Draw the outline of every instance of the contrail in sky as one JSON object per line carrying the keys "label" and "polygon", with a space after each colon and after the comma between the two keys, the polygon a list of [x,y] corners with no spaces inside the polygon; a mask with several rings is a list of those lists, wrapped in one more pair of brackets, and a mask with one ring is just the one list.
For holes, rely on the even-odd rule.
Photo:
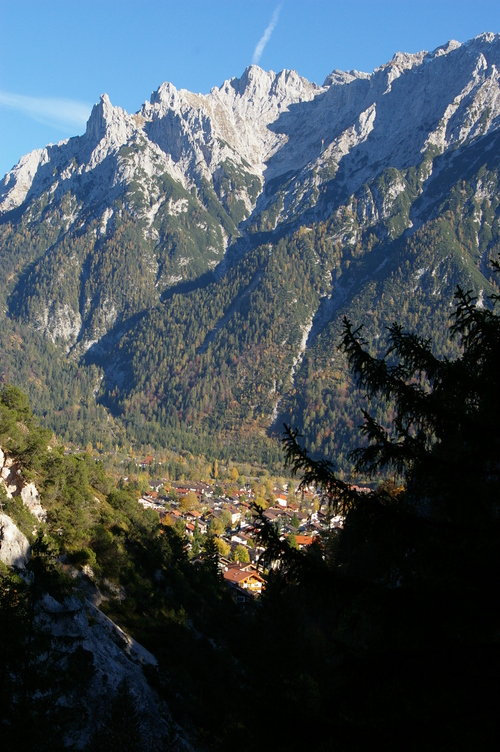
{"label": "contrail in sky", "polygon": [[271,36],[272,33],[278,21],[279,15],[283,4],[281,2],[276,8],[273,14],[270,22],[265,30],[265,31],[255,48],[253,55],[252,63],[256,65],[258,64],[262,55],[264,49]]}
{"label": "contrail in sky", "polygon": [[81,128],[85,126],[91,111],[92,106],[81,102],[68,99],[33,97],[0,91],[0,107],[4,106],[22,113],[41,123],[59,127],[63,129],[68,127]]}

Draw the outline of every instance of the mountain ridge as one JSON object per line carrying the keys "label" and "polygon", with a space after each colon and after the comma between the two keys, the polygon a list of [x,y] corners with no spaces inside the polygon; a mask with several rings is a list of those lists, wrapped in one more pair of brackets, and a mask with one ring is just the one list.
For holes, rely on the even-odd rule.
{"label": "mountain ridge", "polygon": [[[21,338],[41,337],[59,348],[61,368],[94,368],[92,395],[137,437],[147,438],[140,425],[162,425],[150,432],[163,442],[170,433],[202,451],[208,436],[232,436],[226,446],[248,431],[265,444],[267,432],[285,417],[304,427],[309,423],[313,389],[317,425],[322,400],[338,402],[339,396],[325,398],[337,368],[318,368],[337,333],[339,317],[368,310],[401,315],[388,301],[413,296],[402,322],[417,327],[442,326],[453,295],[452,281],[467,284],[481,296],[494,289],[487,263],[498,247],[498,188],[497,137],[500,124],[500,35],[483,34],[463,44],[451,41],[431,52],[399,53],[371,73],[333,71],[319,87],[292,71],[266,72],[254,65],[203,96],[163,83],[137,113],[129,115],[103,95],[92,111],[85,134],[25,156],[0,184],[0,205],[6,326],[17,326]],[[422,287],[426,275],[414,278],[423,267],[436,277],[446,265],[448,285]],[[370,323],[375,349],[380,345],[383,328],[378,312]],[[304,377],[323,372],[323,387]],[[322,440],[312,442],[317,448],[337,450]],[[13,355],[8,367],[18,374],[20,367]],[[330,407],[329,419],[336,423],[336,408]],[[387,293],[397,278],[397,295]]]}

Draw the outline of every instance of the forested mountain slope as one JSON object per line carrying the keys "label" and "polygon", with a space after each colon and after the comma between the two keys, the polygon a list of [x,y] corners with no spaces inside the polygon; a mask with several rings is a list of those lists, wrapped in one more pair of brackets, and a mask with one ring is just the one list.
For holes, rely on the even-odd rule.
{"label": "forested mountain slope", "polygon": [[[234,602],[223,590],[210,561],[195,568],[188,559],[186,541],[172,527],[162,526],[157,513],[138,504],[139,489],[113,480],[89,454],[67,454],[47,429],[40,428],[25,395],[14,386],[0,388],[0,748],[6,752],[33,749],[48,750],[77,749],[92,752],[103,749],[164,750],[192,750],[189,740],[198,734],[198,726],[213,727],[214,708],[220,700],[230,715],[236,674],[228,679],[220,667],[229,661],[224,636],[237,614]],[[210,684],[225,683],[211,696],[200,673],[200,664],[211,675]],[[183,730],[175,721],[187,719],[184,705],[197,708]],[[130,632],[141,640],[140,644],[130,637]],[[195,749],[208,748],[197,743]]]}
{"label": "forested mountain slope", "polygon": [[271,437],[285,419],[303,430],[313,451],[329,452],[347,470],[346,452],[352,445],[354,397],[343,358],[336,350],[343,315],[366,325],[365,336],[375,351],[392,320],[433,339],[441,353],[452,353],[446,329],[456,284],[473,289],[482,301],[494,288],[487,262],[499,252],[498,168],[500,136],[500,37],[486,33],[464,44],[452,42],[430,53],[398,54],[371,74],[335,71],[318,87],[293,72],[267,73],[255,66],[202,96],[163,83],[136,115],[129,115],[104,97],[94,108],[84,135],[27,155],[0,183],[2,377],[28,388],[37,412],[63,436],[117,443],[126,439],[181,446],[192,451],[273,460],[279,456]]}

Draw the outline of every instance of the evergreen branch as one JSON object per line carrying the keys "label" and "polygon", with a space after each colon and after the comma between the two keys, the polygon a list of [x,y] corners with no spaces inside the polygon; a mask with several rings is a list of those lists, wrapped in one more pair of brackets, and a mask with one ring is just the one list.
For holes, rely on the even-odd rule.
{"label": "evergreen branch", "polygon": [[344,482],[335,475],[333,464],[325,459],[313,460],[306,448],[300,446],[298,440],[301,436],[298,431],[284,424],[285,435],[282,440],[285,452],[285,466],[290,468],[294,476],[301,472],[302,476],[299,485],[299,490],[305,489],[311,486],[320,488],[329,505],[330,510],[335,513],[345,514],[359,499],[359,495],[351,484]]}

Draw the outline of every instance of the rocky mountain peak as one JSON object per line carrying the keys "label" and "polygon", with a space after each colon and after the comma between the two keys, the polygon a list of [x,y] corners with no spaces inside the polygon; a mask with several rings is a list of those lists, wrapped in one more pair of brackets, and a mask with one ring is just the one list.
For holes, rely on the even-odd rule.
{"label": "rocky mountain peak", "polygon": [[[139,167],[148,174],[164,170],[188,189],[203,179],[217,182],[223,162],[247,163],[252,174],[272,180],[277,175],[331,161],[331,169],[343,159],[346,169],[353,149],[366,141],[371,144],[366,156],[400,165],[412,162],[430,142],[442,149],[491,127],[499,115],[496,96],[500,63],[500,35],[482,34],[464,45],[452,40],[432,52],[396,53],[391,61],[369,73],[333,70],[321,87],[304,79],[294,70],[266,71],[254,64],[245,69],[241,77],[228,80],[205,95],[192,93],[165,81],[135,116],[112,104],[106,93],[93,108],[84,136],[44,150],[36,150],[22,159],[0,184],[0,212],[8,211],[51,188],[55,197],[75,187],[73,178],[79,177],[79,185],[96,182],[98,165],[100,190],[93,185],[88,196],[107,196],[107,186],[126,187]],[[126,165],[115,157],[124,146],[131,151]],[[242,192],[246,215],[255,199]],[[412,133],[422,119],[426,137]],[[371,169],[368,164],[359,174],[359,181],[368,178]],[[351,178],[353,188],[359,183]]]}
{"label": "rocky mountain peak", "polygon": [[[150,101],[150,105],[161,105],[172,108],[175,102],[179,97],[179,91],[171,82],[165,82],[160,85],[158,89],[151,94]],[[147,103],[142,107],[147,109]]]}
{"label": "rocky mountain peak", "polygon": [[[315,268],[325,264],[320,280],[293,326],[295,334],[279,336],[276,353],[290,353],[289,367],[308,347],[320,324],[312,322],[320,299],[333,295],[318,321],[326,320],[350,289],[351,275],[342,259],[358,263],[367,246],[375,248],[414,234],[425,223],[449,181],[447,169],[459,176],[472,165],[494,164],[478,193],[491,198],[500,120],[500,36],[485,34],[465,44],[451,41],[431,52],[399,53],[371,73],[334,70],[320,87],[290,69],[277,73],[253,66],[202,95],[163,82],[137,114],[129,115],[103,95],[92,111],[85,135],[25,156],[0,184],[0,213],[19,208],[4,219],[7,237],[2,249],[6,315],[22,328],[28,326],[84,364],[98,364],[105,369],[105,388],[96,383],[110,404],[126,404],[132,389],[148,379],[151,404],[167,408],[191,399],[186,379],[177,390],[165,369],[157,388],[152,363],[183,364],[175,342],[189,341],[202,362],[219,335],[229,337],[230,325],[238,332],[247,308],[252,312],[262,274],[245,266],[263,244],[269,245],[258,264],[271,264],[278,242],[306,228],[296,249],[289,248],[299,264],[309,253]],[[481,237],[499,237],[491,218],[478,230],[479,207],[470,203],[471,226],[466,233],[477,254]],[[170,343],[170,332],[181,331],[175,308],[186,304],[186,323],[193,305],[207,306],[199,322],[193,320],[192,336],[185,331]],[[259,303],[255,318],[282,305],[276,297],[289,264],[284,250],[271,302]],[[165,316],[164,332],[136,358],[134,354]],[[280,314],[285,322],[303,295],[295,291]],[[296,267],[289,289],[310,273]],[[250,407],[258,417],[262,398],[255,393]],[[229,275],[246,280],[229,291]],[[281,388],[270,382],[264,391],[271,396]],[[385,249],[373,268],[383,270]],[[194,295],[183,297],[188,287]]]}
{"label": "rocky mountain peak", "polygon": [[99,103],[95,104],[93,108],[86,127],[86,135],[91,139],[97,142],[103,138],[108,128],[113,123],[114,108],[108,96],[105,92],[100,97]]}
{"label": "rocky mountain peak", "polygon": [[336,69],[326,77],[321,88],[327,88],[333,85],[342,85],[347,84],[357,79],[369,79],[371,74],[354,70],[345,72],[338,69]]}
{"label": "rocky mountain peak", "polygon": [[243,95],[247,89],[251,89],[260,83],[266,80],[271,80],[274,76],[272,71],[267,72],[265,71],[257,65],[252,65],[247,67],[240,78],[235,78],[231,79],[231,83],[241,96]]}
{"label": "rocky mountain peak", "polygon": [[48,160],[47,149],[36,149],[21,158],[19,162],[4,177],[0,183],[0,214],[7,213],[23,203],[31,187],[40,165],[44,164]]}
{"label": "rocky mountain peak", "polygon": [[[271,97],[279,100],[296,101],[304,99],[309,99],[321,90],[317,85],[300,76],[295,70],[283,70],[276,74],[273,70],[266,72],[255,64],[246,68],[243,74],[240,78],[231,79],[230,84],[240,98],[249,101],[256,102],[265,97]],[[220,89],[228,91],[224,85]]]}
{"label": "rocky mountain peak", "polygon": [[102,94],[98,104],[94,105],[86,127],[85,140],[92,145],[100,145],[92,155],[90,162],[94,167],[105,158],[106,154],[127,142],[137,127],[137,122],[121,108],[113,106],[107,94]]}
{"label": "rocky mountain peak", "polygon": [[[500,33],[496,34],[492,32],[483,32],[475,37],[467,41],[463,45],[467,48],[476,47],[480,47],[484,45],[491,45],[500,41]],[[451,40],[448,44],[457,46],[463,46],[458,42]]]}
{"label": "rocky mountain peak", "polygon": [[432,52],[427,54],[431,57],[437,57],[448,54],[461,47],[463,45],[456,40],[450,40],[443,45],[442,45],[437,48]]}
{"label": "rocky mountain peak", "polygon": [[422,51],[417,53],[407,53],[398,51],[394,55],[391,61],[387,65],[388,67],[397,68],[402,71],[411,69],[416,66],[421,64],[426,54],[426,51]]}

